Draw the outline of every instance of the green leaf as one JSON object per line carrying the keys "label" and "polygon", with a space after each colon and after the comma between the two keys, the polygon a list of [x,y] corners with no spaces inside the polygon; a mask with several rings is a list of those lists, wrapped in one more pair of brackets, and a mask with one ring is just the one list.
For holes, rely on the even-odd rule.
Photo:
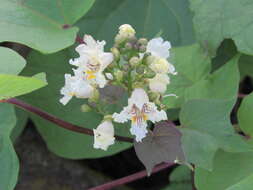
{"label": "green leaf", "polygon": [[96,38],[106,40],[110,46],[112,45],[113,37],[118,31],[119,26],[126,23],[132,25],[136,30],[138,36],[153,38],[158,32],[162,31],[162,37],[172,42],[172,45],[182,45],[191,44],[195,41],[192,24],[192,15],[189,9],[187,0],[121,0],[123,1],[115,0],[97,0],[91,10],[77,23],[83,33],[95,35]]}
{"label": "green leaf", "polygon": [[216,50],[222,41],[229,38],[233,39],[239,51],[244,52],[242,53],[253,55],[253,42],[252,35],[253,29],[252,16],[253,2],[250,0],[238,0],[234,1],[228,0],[197,0],[190,0],[192,10],[195,13],[194,18],[194,26],[196,33],[196,38],[200,41],[202,45],[211,55],[215,55]]}
{"label": "green leaf", "polygon": [[251,190],[253,184],[252,177],[253,163],[252,161],[253,157],[253,153],[227,153],[222,151],[218,151],[215,157],[213,171],[208,171],[201,168],[196,168],[195,173],[195,183],[198,190]]}
{"label": "green leaf", "polygon": [[64,25],[71,25],[84,15],[93,4],[94,0],[70,0],[72,1],[64,0],[45,0],[41,1],[27,0],[26,1],[20,0],[0,0],[1,7],[0,8],[0,42],[7,41],[11,41],[21,43],[45,53],[50,53],[58,51],[71,45],[75,42],[76,34],[79,28],[73,27],[66,29],[63,28]]}
{"label": "green leaf", "polygon": [[176,94],[179,98],[171,97],[165,97],[163,103],[170,108],[180,107],[184,103],[185,99],[185,94],[186,90],[202,79],[205,79],[208,75],[211,69],[211,60],[202,50],[197,43],[193,45],[177,48],[172,48],[172,57],[170,62],[174,64],[178,74],[174,76],[171,76],[171,83],[168,85],[166,94],[172,94],[170,93]]}
{"label": "green leaf", "polygon": [[242,55],[239,61],[239,67],[241,78],[242,79],[247,76],[252,77],[253,77],[253,56]]}
{"label": "green leaf", "polygon": [[0,116],[1,120],[0,125],[0,166],[1,170],[0,175],[0,189],[9,190],[13,190],[15,186],[17,181],[18,173],[19,168],[18,159],[15,152],[10,138],[10,134],[12,130],[16,123],[16,119],[15,112],[13,106],[4,103],[0,103]]}
{"label": "green leaf", "polygon": [[245,97],[242,102],[238,111],[238,118],[240,129],[242,129],[243,132],[252,137],[253,133],[253,125],[252,127],[253,120],[252,116],[253,110],[253,93],[251,93],[251,94]]}
{"label": "green leaf", "polygon": [[[23,99],[34,106],[38,107],[47,112],[72,123],[92,129],[97,127],[102,120],[102,116],[93,112],[85,113],[81,112],[81,106],[88,102],[84,99],[73,98],[65,107],[58,101],[61,97],[60,90],[64,85],[64,73],[72,73],[71,65],[68,63],[70,58],[75,57],[69,49],[62,51],[55,54],[45,55],[35,52],[31,53],[28,59],[28,64],[23,73],[24,74],[29,76],[39,72],[45,72],[47,76],[48,86],[25,96]],[[93,137],[91,136],[73,132],[59,127],[49,122],[34,115],[31,115],[32,120],[34,121],[38,130],[46,142],[49,149],[56,154],[63,157],[75,159],[86,158],[91,158],[107,156],[129,148],[133,144],[129,143],[117,142],[106,151],[95,149],[93,147]],[[123,125],[115,125],[115,133],[124,136],[130,136],[129,126]]]}
{"label": "green leaf", "polygon": [[182,144],[185,155],[187,161],[195,164],[196,166],[210,170],[212,169],[212,161],[215,154],[219,147],[220,148],[229,152],[240,152],[251,151],[249,145],[238,135],[234,131],[230,121],[230,113],[234,105],[235,99],[226,100],[204,99],[198,99],[189,101],[183,105],[180,115],[180,121],[183,127],[181,131],[183,135],[182,138]]}
{"label": "green leaf", "polygon": [[137,156],[144,165],[147,170],[148,174],[149,175],[150,175],[154,166],[160,163],[164,162],[168,162],[172,163],[176,160],[183,162],[185,161],[184,155],[183,151],[181,147],[181,134],[179,130],[175,127],[165,122],[156,125],[153,131],[149,133],[148,134],[142,141],[143,142],[136,142],[135,141],[134,146]]}
{"label": "green leaf", "polygon": [[184,166],[179,166],[174,170],[170,176],[170,185],[162,190],[192,190],[191,177],[191,171],[188,167]]}
{"label": "green leaf", "polygon": [[12,50],[8,48],[0,47],[0,55],[1,59],[0,64],[0,74],[18,74],[24,67],[26,63],[25,59],[20,56],[19,54]]}
{"label": "green leaf", "polygon": [[186,100],[195,99],[207,98],[210,99],[226,99],[237,98],[237,94],[239,85],[239,80],[240,78],[237,64],[240,57],[239,55],[238,55],[233,58],[227,63],[219,69],[214,72],[213,74],[208,76],[207,78],[200,81],[196,83],[192,86],[186,90],[185,95]]}
{"label": "green leaf", "polygon": [[12,75],[0,74],[0,100],[2,99],[6,99],[21,95],[32,92],[33,91],[43,87],[47,85],[47,83],[34,77],[25,77]]}
{"label": "green leaf", "polygon": [[16,108],[15,111],[16,115],[16,119],[17,121],[15,126],[12,131],[11,135],[11,139],[14,144],[18,138],[22,133],[24,129],[26,126],[28,119],[28,113],[22,109],[18,108]]}

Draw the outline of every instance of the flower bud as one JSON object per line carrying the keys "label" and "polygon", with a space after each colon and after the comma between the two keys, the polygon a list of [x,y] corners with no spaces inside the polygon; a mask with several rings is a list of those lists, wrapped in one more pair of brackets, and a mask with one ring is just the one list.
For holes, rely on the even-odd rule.
{"label": "flower bud", "polygon": [[125,49],[128,50],[132,49],[133,47],[131,43],[127,42],[125,45]]}
{"label": "flower bud", "polygon": [[114,40],[115,40],[116,45],[120,44],[125,41],[125,40],[124,36],[122,36],[118,34],[116,35]]}
{"label": "flower bud", "polygon": [[89,99],[89,102],[96,102],[94,103],[98,102],[100,95],[98,90],[96,89],[94,89],[92,95]]}
{"label": "flower bud", "polygon": [[149,95],[150,100],[153,102],[158,98],[159,98],[160,95],[159,94],[154,92],[150,92]]}
{"label": "flower bud", "polygon": [[145,70],[145,66],[143,65],[141,65],[136,68],[136,72],[139,74],[143,74]]}
{"label": "flower bud", "polygon": [[131,66],[135,67],[136,66],[140,63],[140,59],[139,58],[135,56],[136,57],[132,57],[129,62]]}
{"label": "flower bud", "polygon": [[103,120],[105,121],[106,120],[112,121],[113,120],[112,115],[105,115]]}
{"label": "flower bud", "polygon": [[118,70],[115,72],[115,77],[118,82],[121,82],[123,78],[123,74],[124,75],[122,71]]}
{"label": "flower bud", "polygon": [[147,69],[149,70],[145,73],[144,77],[148,78],[152,78],[155,77],[156,73],[154,71],[150,69]]}
{"label": "flower bud", "polygon": [[122,37],[128,38],[133,37],[135,34],[136,33],[134,29],[131,25],[127,24],[124,24],[120,26],[119,29],[119,35],[124,36]]}
{"label": "flower bud", "polygon": [[115,60],[119,60],[120,56],[120,53],[118,49],[114,47],[110,49],[112,50],[111,51],[113,55]]}
{"label": "flower bud", "polygon": [[141,53],[145,53],[146,51],[146,46],[145,45],[141,45],[139,48],[139,50]]}
{"label": "flower bud", "polygon": [[148,40],[145,38],[140,38],[138,41],[139,44],[142,45],[146,46],[148,44]]}
{"label": "flower bud", "polygon": [[134,89],[138,88],[142,88],[146,85],[145,84],[144,82],[135,82],[134,84],[133,82],[133,87]]}
{"label": "flower bud", "polygon": [[90,112],[92,110],[90,106],[86,104],[83,104],[81,107],[81,111],[84,112]]}

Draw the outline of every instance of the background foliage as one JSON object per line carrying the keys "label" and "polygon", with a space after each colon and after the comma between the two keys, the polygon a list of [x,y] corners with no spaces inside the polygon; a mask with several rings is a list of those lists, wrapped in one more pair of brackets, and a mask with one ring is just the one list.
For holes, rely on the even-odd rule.
{"label": "background foliage", "polygon": [[[99,40],[106,39],[108,48],[112,45],[113,37],[117,32],[118,26],[125,23],[131,24],[136,30],[139,36],[150,38],[159,35],[173,44],[170,61],[175,65],[178,75],[172,77],[167,92],[176,94],[180,98],[168,97],[163,102],[168,108],[168,114],[177,109],[173,117],[179,124],[176,129],[178,133],[168,132],[175,135],[170,141],[158,140],[163,146],[171,142],[176,144],[174,152],[183,151],[185,161],[194,164],[196,168],[194,177],[197,190],[250,190],[253,184],[252,161],[252,129],[253,97],[251,93],[239,104],[235,105],[238,100],[239,85],[247,77],[251,81],[253,66],[253,43],[252,39],[253,29],[253,0],[137,0],[71,0],[47,0],[41,1],[25,0],[0,0],[0,42],[16,42],[30,47],[30,53],[26,60],[14,51],[8,48],[0,47],[0,99],[10,98],[23,95],[19,98],[27,102],[69,122],[92,129],[99,124],[102,116],[92,112],[84,113],[80,112],[80,105],[86,102],[82,100],[74,100],[64,107],[59,102],[60,95],[59,90],[63,86],[64,74],[72,72],[67,60],[76,56],[74,51],[76,35],[90,34]],[[61,157],[73,159],[94,158],[109,156],[133,146],[129,143],[118,142],[106,152],[98,150],[92,148],[93,138],[88,136],[71,132],[57,127],[33,114],[29,114],[50,150]],[[13,106],[1,102],[0,107],[0,165],[1,169],[0,180],[0,189],[13,190],[17,180],[19,164],[10,137],[14,140],[19,136],[26,122],[28,114],[20,110],[15,110]],[[162,161],[171,161],[171,157],[155,157],[163,151],[170,154],[173,150],[168,146],[164,149],[152,152],[154,157],[145,156],[149,158],[143,162],[142,155],[150,155],[149,149],[142,148],[150,144],[141,144],[141,150],[145,152],[138,152],[138,144],[135,148],[140,159],[149,170],[156,164]],[[172,185],[166,189],[190,189],[189,180],[190,171],[183,167],[178,167],[171,175]],[[124,136],[130,136],[126,125],[116,125],[116,134]],[[124,96],[115,104],[110,105],[110,109],[117,111],[127,102]],[[183,185],[173,184],[173,181],[185,181],[189,181]],[[150,142],[150,138],[143,142]],[[231,121],[231,111],[233,116]]]}

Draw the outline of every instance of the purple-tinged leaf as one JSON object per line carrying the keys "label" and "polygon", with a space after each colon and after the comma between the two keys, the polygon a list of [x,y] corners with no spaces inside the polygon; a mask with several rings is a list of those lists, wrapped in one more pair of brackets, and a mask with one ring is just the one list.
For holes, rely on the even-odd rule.
{"label": "purple-tinged leaf", "polygon": [[135,141],[134,146],[137,156],[147,169],[148,175],[150,175],[153,168],[156,165],[163,162],[173,162],[176,160],[183,161],[185,160],[183,151],[181,147],[181,132],[175,127],[173,125],[166,122],[163,122],[156,125],[153,131],[148,133],[148,135],[144,138],[142,142],[137,143]]}

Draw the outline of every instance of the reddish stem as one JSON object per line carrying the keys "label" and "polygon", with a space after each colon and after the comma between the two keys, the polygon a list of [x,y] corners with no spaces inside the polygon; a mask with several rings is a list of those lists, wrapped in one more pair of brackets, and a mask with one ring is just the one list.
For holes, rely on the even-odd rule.
{"label": "reddish stem", "polygon": [[239,93],[238,96],[238,98],[243,98],[248,95],[246,94]]}
{"label": "reddish stem", "polygon": [[84,43],[83,39],[79,36],[77,34],[76,38],[76,42],[80,43],[78,44],[83,44]]}
{"label": "reddish stem", "polygon": [[[48,113],[43,111],[40,109],[21,101],[14,98],[10,99],[0,101],[2,102],[5,102],[16,105],[16,106],[21,107],[21,108],[37,115],[43,118],[44,119],[49,121],[65,129],[79,133],[85,134],[93,136],[93,130],[79,126],[73,124],[62,120]],[[133,139],[128,137],[119,136],[115,135],[115,139],[119,141],[128,142],[132,143],[133,141]]]}
{"label": "reddish stem", "polygon": [[[89,190],[108,190],[118,186],[126,184],[137,180],[143,178],[147,176],[147,171],[145,170],[138,172],[128,176],[112,181],[99,186],[88,189]],[[160,171],[175,165],[174,163],[164,163],[157,166],[153,169],[152,174],[156,173]]]}

